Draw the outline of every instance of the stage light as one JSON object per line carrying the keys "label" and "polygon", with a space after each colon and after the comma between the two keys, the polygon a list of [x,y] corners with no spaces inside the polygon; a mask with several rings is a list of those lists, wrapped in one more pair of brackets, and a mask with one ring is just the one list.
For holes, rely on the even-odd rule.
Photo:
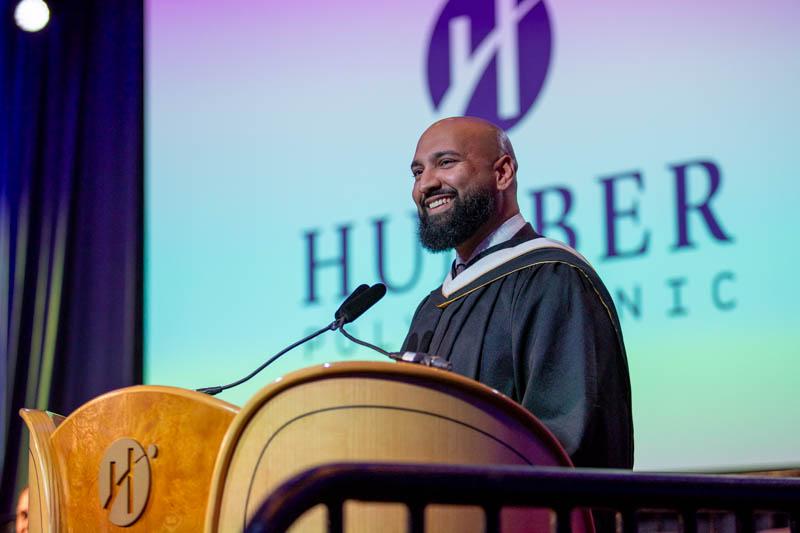
{"label": "stage light", "polygon": [[22,29],[29,32],[35,32],[41,30],[48,23],[50,15],[49,9],[46,3],[42,0],[21,0],[15,9],[14,15],[17,25]]}

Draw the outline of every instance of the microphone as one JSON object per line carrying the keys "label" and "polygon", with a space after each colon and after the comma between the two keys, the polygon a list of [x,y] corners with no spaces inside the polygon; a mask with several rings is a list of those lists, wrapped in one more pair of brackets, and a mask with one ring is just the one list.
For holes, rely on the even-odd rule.
{"label": "microphone", "polygon": [[345,299],[335,313],[334,317],[338,320],[342,317],[343,310],[353,301],[355,297],[360,296],[365,291],[369,289],[369,285],[365,284],[361,284]]}
{"label": "microphone", "polygon": [[345,324],[352,322],[386,295],[387,290],[385,285],[380,282],[364,290],[355,289],[359,293],[354,292],[342,305],[337,313],[337,328],[341,328]]}
{"label": "microphone", "polygon": [[328,325],[295,342],[274,355],[248,375],[229,384],[196,389],[197,392],[205,393],[213,396],[223,391],[239,385],[249,380],[286,353],[325,332],[339,329],[343,324],[352,322],[381,299],[386,292],[386,287],[382,284],[378,284],[368,287],[365,283],[357,287],[343,302],[335,314],[335,320]]}

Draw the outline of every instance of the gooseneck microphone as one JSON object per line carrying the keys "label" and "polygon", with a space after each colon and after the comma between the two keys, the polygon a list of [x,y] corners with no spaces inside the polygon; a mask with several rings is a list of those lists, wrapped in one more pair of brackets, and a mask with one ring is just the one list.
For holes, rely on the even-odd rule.
{"label": "gooseneck microphone", "polygon": [[448,370],[452,368],[449,362],[437,356],[426,354],[420,352],[390,353],[374,345],[358,339],[354,337],[344,330],[343,326],[354,321],[383,298],[387,290],[385,285],[380,283],[370,286],[363,284],[357,287],[343,302],[335,313],[333,322],[288,346],[274,355],[248,375],[229,384],[196,389],[197,391],[211,395],[215,395],[225,390],[235,387],[248,381],[286,353],[318,336],[327,331],[334,331],[338,329],[344,336],[353,342],[372,349],[394,360],[422,364],[429,366]]}
{"label": "gooseneck microphone", "polygon": [[346,311],[350,315],[349,307],[355,298],[360,296],[369,289],[369,285],[365,284],[361,284],[345,299],[335,313],[334,317],[337,321],[343,319],[343,315]]}
{"label": "gooseneck microphone", "polygon": [[[355,289],[343,302],[335,314],[335,320],[328,325],[318,330],[288,346],[274,355],[248,375],[238,380],[225,385],[200,388],[195,390],[214,396],[225,390],[235,387],[248,381],[286,353],[327,331],[333,331],[339,328],[344,324],[352,322],[378,301],[386,291],[386,287],[380,283],[371,287],[363,283]],[[377,293],[381,295],[376,297]]]}
{"label": "gooseneck microphone", "polygon": [[331,330],[335,330],[336,320],[330,324],[316,331],[285,348],[273,356],[248,375],[234,382],[224,385],[195,389],[199,392],[208,394],[213,396],[223,391],[239,385],[246,382],[259,373],[279,358],[286,353],[325,332]]}
{"label": "gooseneck microphone", "polygon": [[385,285],[380,282],[370,287],[359,291],[362,287],[357,288],[351,296],[344,301],[335,315],[337,327],[338,328],[355,320],[385,296],[387,290]]}

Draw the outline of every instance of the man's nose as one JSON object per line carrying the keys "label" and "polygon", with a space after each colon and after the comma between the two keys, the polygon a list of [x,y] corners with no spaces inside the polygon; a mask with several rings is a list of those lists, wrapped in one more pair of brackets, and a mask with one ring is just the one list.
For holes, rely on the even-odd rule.
{"label": "man's nose", "polygon": [[435,169],[425,169],[419,176],[417,183],[417,188],[422,194],[426,194],[430,191],[440,188],[442,184],[435,171]]}

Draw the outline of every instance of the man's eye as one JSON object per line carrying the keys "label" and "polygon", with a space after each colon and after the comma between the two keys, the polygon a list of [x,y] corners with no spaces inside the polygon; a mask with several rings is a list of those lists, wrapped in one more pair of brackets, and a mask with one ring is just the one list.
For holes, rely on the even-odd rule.
{"label": "man's eye", "polygon": [[421,169],[415,169],[413,170],[412,171],[412,175],[415,179],[416,178],[420,175],[421,175],[422,171]]}
{"label": "man's eye", "polygon": [[439,161],[440,166],[446,166],[455,162],[453,159],[443,159]]}

